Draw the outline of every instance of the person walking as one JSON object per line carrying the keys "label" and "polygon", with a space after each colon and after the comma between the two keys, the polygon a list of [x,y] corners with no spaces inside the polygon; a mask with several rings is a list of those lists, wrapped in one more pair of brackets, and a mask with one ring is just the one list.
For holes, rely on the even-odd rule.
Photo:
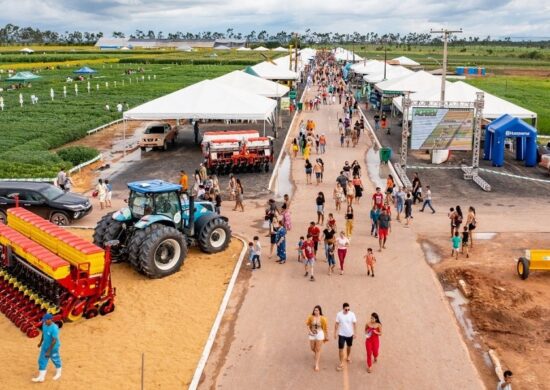
{"label": "person walking", "polygon": [[288,208],[286,203],[284,204],[283,204],[281,208],[282,210],[281,216],[283,225],[287,231],[287,232],[291,230],[292,229],[291,214],[290,210]]}
{"label": "person walking", "polygon": [[252,253],[252,259],[251,257],[252,265],[252,269],[260,269],[261,267],[261,244],[258,236],[254,236],[253,238]]}
{"label": "person walking", "polygon": [[381,188],[377,186],[375,192],[372,197],[373,205],[374,206],[379,209],[380,209],[383,207],[384,203],[384,196],[381,192]]}
{"label": "person walking", "polygon": [[61,168],[57,175],[56,183],[58,187],[64,191],[65,191],[65,187],[66,179],[67,176],[64,168]]}
{"label": "person walking", "polygon": [[187,192],[189,188],[188,180],[188,176],[185,170],[181,170],[180,173],[180,177],[179,182],[182,188],[182,192],[187,193]]}
{"label": "person walking", "polygon": [[512,371],[508,370],[505,370],[503,374],[503,379],[499,381],[498,385],[497,386],[497,390],[512,390],[512,379],[513,375]]}
{"label": "person walking", "polygon": [[283,225],[281,221],[276,220],[273,224],[276,224],[278,228],[277,228],[275,237],[277,249],[277,257],[279,258],[278,263],[281,264],[286,264],[286,230]]}
{"label": "person walking", "polygon": [[317,224],[322,225],[324,224],[324,213],[325,197],[323,192],[319,192],[317,197],[316,200],[317,222]]}
{"label": "person walking", "polygon": [[381,214],[378,220],[379,252],[386,248],[385,246],[387,238],[391,230],[391,217],[387,212],[387,208],[382,208]]}
{"label": "person walking", "polygon": [[351,204],[348,204],[345,216],[346,224],[345,223],[346,236],[350,239],[353,232],[353,223],[354,215],[353,208]]}
{"label": "person walking", "polygon": [[320,230],[316,225],[314,221],[310,222],[310,226],[308,227],[307,234],[312,236],[312,238],[314,245],[314,250],[315,254],[317,253],[318,249],[318,245],[320,238],[321,231]]}
{"label": "person walking", "polygon": [[406,226],[409,226],[410,222],[410,221],[413,217],[412,216],[412,209],[413,201],[410,193],[407,193],[406,198],[404,203],[405,205],[405,212]]}
{"label": "person walking", "polygon": [[340,211],[342,202],[344,201],[345,197],[344,191],[342,187],[338,181],[333,192],[333,196],[335,203],[335,207],[336,211]]}
{"label": "person walking", "polygon": [[327,319],[323,315],[321,306],[316,305],[313,310],[311,315],[309,315],[306,321],[306,325],[308,330],[308,336],[310,343],[310,347],[314,355],[314,370],[319,372],[319,367],[322,345],[328,341],[328,330]]}
{"label": "person walking", "polygon": [[346,194],[346,190],[348,181],[348,177],[345,174],[343,169],[341,172],[340,170],[340,175],[336,178],[336,182],[340,185],[343,190],[344,194]]}
{"label": "person walking", "polygon": [[354,176],[352,182],[353,185],[355,190],[355,196],[356,204],[359,204],[361,199],[364,188],[360,177],[358,174],[354,174]]}
{"label": "person walking", "polygon": [[241,212],[244,212],[243,197],[244,190],[242,185],[240,179],[236,179],[236,183],[235,190],[236,193],[235,198],[235,206],[233,210],[236,211],[239,206],[241,208]]}
{"label": "person walking", "polygon": [[365,337],[367,372],[372,373],[373,357],[376,364],[379,353],[379,347],[380,343],[379,339],[382,334],[382,326],[378,313],[372,312],[370,320],[365,326]]}
{"label": "person walking", "polygon": [[201,183],[202,183],[206,180],[208,175],[206,167],[204,163],[201,163],[198,170]]}
{"label": "person walking", "polygon": [[376,258],[374,257],[372,248],[367,248],[367,253],[364,258],[366,263],[367,269],[367,276],[373,275],[371,276],[374,277],[374,267],[376,262]]}
{"label": "person walking", "polygon": [[311,234],[308,234],[305,241],[302,246],[302,255],[303,253],[305,272],[304,277],[310,276],[310,281],[315,281],[314,274],[314,266],[316,258],[315,257],[315,251],[313,238]]}
{"label": "person walking", "polygon": [[321,134],[321,135],[319,138],[320,153],[323,154],[325,154],[326,150],[326,144],[327,142],[325,134]]}
{"label": "person walking", "polygon": [[429,185],[427,185],[426,188],[423,205],[421,209],[420,208],[420,212],[424,212],[425,207],[427,206],[432,210],[432,214],[436,213],[432,205],[432,193]]}
{"label": "person walking", "polygon": [[356,335],[356,326],[357,320],[355,314],[350,310],[350,306],[347,302],[343,304],[343,310],[339,312],[336,317],[334,333],[334,338],[338,339],[339,359],[339,364],[336,369],[340,372],[342,370],[345,362],[351,363],[351,348]]}
{"label": "person walking", "polygon": [[230,201],[234,201],[236,198],[237,185],[236,181],[236,177],[232,174],[230,174],[230,178],[227,189],[229,193],[229,199]]}
{"label": "person walking", "polygon": [[459,233],[460,233],[460,227],[463,221],[463,214],[460,206],[458,204],[455,209],[454,219],[453,222],[454,228],[454,232]]}
{"label": "person walking", "polygon": [[402,187],[398,187],[400,188],[395,192],[395,194],[396,216],[396,220],[400,222],[401,220],[401,213],[403,212],[405,203],[406,193],[404,192]]}
{"label": "person walking", "polygon": [[108,208],[112,207],[112,202],[111,204],[112,198],[112,185],[108,179],[106,179],[105,182],[106,192],[106,196],[105,201],[107,209]]}
{"label": "person walking", "polygon": [[335,263],[335,246],[334,241],[332,241],[328,244],[327,253],[328,273],[329,277],[330,276],[334,273]]}
{"label": "person walking", "polygon": [[343,230],[342,232],[341,230],[340,235],[336,240],[337,250],[339,260],[340,270],[340,275],[344,275],[344,266],[345,260],[347,253],[347,249],[349,246],[350,242]]}
{"label": "person walking", "polygon": [[102,211],[105,207],[107,189],[103,181],[103,179],[99,179],[95,189],[96,192],[100,203],[100,208]]}
{"label": "person walking", "polygon": [[378,237],[378,221],[380,214],[380,209],[375,206],[377,205],[373,205],[370,211],[371,229],[371,230],[370,234],[376,238]]}
{"label": "person walking", "polygon": [[50,359],[56,368],[56,373],[52,380],[57,380],[61,377],[62,371],[62,366],[60,354],[60,348],[59,329],[58,325],[53,322],[53,315],[47,312],[42,319],[42,332],[41,339],[38,345],[40,352],[38,361],[39,369],[39,373],[37,377],[32,378],[32,382],[44,382],[47,371],[47,366]]}
{"label": "person walking", "polygon": [[473,232],[476,228],[477,223],[476,218],[476,212],[474,207],[470,205],[468,212],[466,224],[470,233],[469,235],[470,241],[469,240],[469,245],[473,250]]}
{"label": "person walking", "polygon": [[291,149],[293,157],[294,158],[296,158],[299,150],[298,142],[296,138],[294,138],[292,142]]}
{"label": "person walking", "polygon": [[468,259],[469,257],[469,241],[470,233],[467,226],[464,226],[462,234],[462,238],[461,242],[462,246],[462,252],[463,256],[465,254]]}
{"label": "person walking", "polygon": [[311,163],[310,163],[309,159],[306,158],[305,161],[305,166],[306,180],[306,184],[312,184],[312,179],[311,181],[312,176],[312,172],[313,168]]}
{"label": "person walking", "polygon": [[461,238],[458,231],[456,231],[451,239],[452,247],[451,257],[455,256],[455,257],[458,261],[458,256],[461,245]]}
{"label": "person walking", "polygon": [[348,205],[352,205],[355,197],[355,188],[352,181],[348,181],[346,189],[346,195],[347,203]]}
{"label": "person walking", "polygon": [[417,200],[420,201],[421,189],[421,182],[417,173],[415,171],[412,183],[412,189],[413,205],[416,204]]}
{"label": "person walking", "polygon": [[323,168],[318,158],[316,161],[313,167],[313,170],[315,174],[316,182],[317,187],[322,181],[322,172]]}

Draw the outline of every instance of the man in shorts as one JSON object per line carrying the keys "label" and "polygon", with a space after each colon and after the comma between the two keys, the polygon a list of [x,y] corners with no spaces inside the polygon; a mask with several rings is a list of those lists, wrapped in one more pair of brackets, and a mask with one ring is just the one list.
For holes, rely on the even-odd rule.
{"label": "man in shorts", "polygon": [[307,232],[308,236],[311,235],[313,241],[314,247],[314,251],[315,255],[317,253],[320,236],[321,231],[320,231],[319,227],[316,226],[315,222],[310,222],[310,225]]}
{"label": "man in shorts", "polygon": [[376,187],[376,192],[372,195],[373,205],[378,209],[382,209],[384,202],[384,196],[381,191],[381,189],[380,187]]}
{"label": "man in shorts", "polygon": [[310,276],[310,281],[315,281],[313,269],[314,269],[315,257],[315,252],[313,238],[311,234],[307,234],[306,241],[302,245],[302,250],[304,261],[305,272],[304,277]]}
{"label": "man in shorts", "polygon": [[[339,357],[340,363],[337,367],[338,372],[343,369],[344,359],[346,359],[348,363],[351,363],[351,347],[353,343],[353,340],[356,336],[356,326],[357,320],[355,314],[350,309],[350,305],[347,303],[343,303],[343,310],[338,313],[336,318],[334,334],[334,338],[338,340]],[[344,352],[344,346],[347,346],[345,354]]]}
{"label": "man in shorts", "polygon": [[383,251],[381,250],[386,248],[385,247],[386,240],[391,228],[391,218],[388,213],[386,208],[382,208],[382,212],[378,219],[378,225],[379,247],[379,251]]}

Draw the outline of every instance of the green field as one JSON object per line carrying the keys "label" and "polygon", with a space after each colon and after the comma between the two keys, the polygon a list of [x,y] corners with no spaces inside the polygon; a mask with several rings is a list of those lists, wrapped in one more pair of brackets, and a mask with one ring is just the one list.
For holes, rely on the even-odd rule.
{"label": "green field", "polygon": [[[77,67],[37,71],[42,79],[33,82],[31,88],[2,92],[5,108],[0,114],[0,178],[43,177],[53,177],[61,165],[70,166],[49,150],[84,136],[87,131],[121,117],[115,108],[118,103],[126,102],[132,107],[207,78],[213,78],[242,67],[237,65],[167,65],[97,64],[92,66],[100,72],[91,79],[91,90],[88,94],[86,82],[65,83],[66,76],[73,76],[72,71]],[[129,76],[124,74],[124,69],[143,67],[145,72]],[[30,101],[30,94],[36,95],[40,101],[33,106]],[[24,106],[19,106],[19,93],[23,94]],[[50,98],[50,88],[54,88],[55,94],[54,102]],[[67,86],[67,97],[63,98],[63,86]],[[75,83],[80,91],[76,97],[74,88]],[[1,86],[5,88],[10,84],[1,80]],[[110,105],[111,111],[106,111],[105,104]],[[107,81],[110,87],[104,86]],[[7,76],[4,72],[2,80]]]}

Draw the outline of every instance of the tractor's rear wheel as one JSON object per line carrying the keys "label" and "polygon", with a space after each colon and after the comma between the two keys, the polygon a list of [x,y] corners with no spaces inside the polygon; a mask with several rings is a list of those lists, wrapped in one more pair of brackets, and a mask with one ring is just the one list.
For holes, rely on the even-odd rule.
{"label": "tractor's rear wheel", "polygon": [[162,226],[158,224],[154,224],[149,226],[144,229],[135,229],[132,236],[129,238],[127,247],[128,253],[128,261],[138,272],[142,272],[141,268],[140,255],[140,250],[142,245],[146,238],[152,234],[152,232]]}
{"label": "tractor's rear wheel", "polygon": [[529,275],[529,260],[523,257],[518,258],[517,267],[517,272],[519,277],[523,280],[527,279]]}
{"label": "tractor's rear wheel", "polygon": [[115,263],[121,261],[121,251],[122,247],[126,244],[126,231],[123,226],[123,223],[115,220],[113,220],[109,225],[103,235],[103,248],[110,241],[115,240],[119,240],[119,245],[111,248],[111,252],[112,260]]}
{"label": "tractor's rear wheel", "polygon": [[206,253],[216,253],[225,250],[229,244],[231,237],[231,230],[227,222],[221,218],[213,218],[204,225],[198,233],[198,243],[201,250]]}
{"label": "tractor's rear wheel", "polygon": [[143,242],[139,254],[139,268],[143,274],[151,278],[159,278],[171,275],[180,269],[184,261],[187,254],[187,244],[186,246],[184,235],[176,229],[172,227],[161,225],[152,231]]}
{"label": "tractor's rear wheel", "polygon": [[105,241],[103,237],[109,226],[114,221],[112,217],[113,211],[103,216],[97,224],[94,231],[93,238],[93,243],[103,248],[104,248],[104,243]]}

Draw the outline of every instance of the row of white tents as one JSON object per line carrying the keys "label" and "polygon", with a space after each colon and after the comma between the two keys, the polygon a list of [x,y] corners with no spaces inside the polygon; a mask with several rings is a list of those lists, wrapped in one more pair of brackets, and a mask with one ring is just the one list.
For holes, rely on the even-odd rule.
{"label": "row of white tents", "polygon": [[[253,49],[246,47],[241,47],[235,50],[240,51],[258,51],[263,52],[267,51],[282,52],[287,52],[290,50],[288,49],[280,46],[276,48],[272,49],[269,49],[263,46],[260,46]],[[218,49],[222,46],[218,46],[214,49]],[[231,49],[228,47],[224,47],[224,49]]]}
{"label": "row of white tents", "polygon": [[[392,94],[409,92],[411,101],[439,101],[441,92],[441,77],[433,75],[422,70],[415,72],[403,66],[386,64],[382,61],[371,60],[353,64],[351,68],[356,73],[361,74],[366,82],[374,85],[374,88],[382,94],[386,91]],[[451,82],[446,80],[445,89],[445,101],[454,102],[472,102],[476,100],[476,93],[484,91],[484,99],[483,118],[490,120],[495,119],[505,114],[525,119],[535,119],[538,114],[461,81]],[[398,111],[403,112],[402,95],[393,99],[393,104]]]}

